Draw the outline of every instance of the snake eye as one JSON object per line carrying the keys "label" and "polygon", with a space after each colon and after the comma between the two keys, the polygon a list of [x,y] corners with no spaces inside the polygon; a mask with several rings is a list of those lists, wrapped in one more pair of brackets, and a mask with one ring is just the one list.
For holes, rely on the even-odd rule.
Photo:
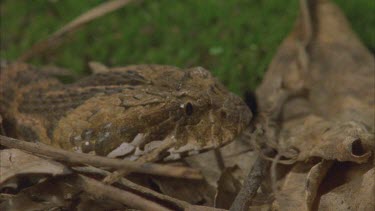
{"label": "snake eye", "polygon": [[193,106],[189,101],[185,106],[185,111],[186,115],[190,116],[191,115],[193,114]]}

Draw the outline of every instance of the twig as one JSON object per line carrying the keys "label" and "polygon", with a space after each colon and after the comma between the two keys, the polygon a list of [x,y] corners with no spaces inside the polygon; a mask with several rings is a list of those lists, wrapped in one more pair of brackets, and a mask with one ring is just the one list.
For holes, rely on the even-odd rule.
{"label": "twig", "polygon": [[[119,178],[118,183],[131,190],[138,192],[147,196],[150,196],[161,201],[165,201],[165,202],[174,206],[182,210],[187,208],[192,205],[187,202],[176,199],[166,195],[164,195],[152,190],[137,184],[125,178]],[[107,176],[111,174],[112,173],[101,169],[100,169],[93,167],[73,167],[74,170],[82,173],[95,174],[103,176]]]}
{"label": "twig", "polygon": [[[199,211],[197,210],[206,211],[227,211],[223,209],[222,209],[204,206],[192,205],[187,202],[176,199],[169,196],[164,195],[149,189],[134,183],[124,178],[120,178],[119,183],[124,186],[128,188],[149,196],[154,197],[162,201],[165,201],[176,207],[172,207],[170,208],[174,210],[195,211]],[[103,175],[108,175],[111,173],[104,170],[95,168],[96,167],[74,167],[73,169],[80,172],[89,173],[93,173]]]}
{"label": "twig", "polygon": [[42,143],[32,143],[19,140],[3,136],[0,135],[0,144],[7,147],[20,149],[32,153],[50,157],[54,159],[67,162],[74,163],[86,164],[98,167],[110,167],[118,169],[126,169],[130,171],[135,172],[157,175],[181,178],[194,179],[201,179],[203,178],[199,171],[191,168],[147,163],[141,164],[134,161],[114,159],[110,158],[80,153],[71,152],[46,145]]}
{"label": "twig", "polygon": [[81,175],[77,175],[73,180],[67,181],[73,183],[72,185],[81,189],[91,195],[97,198],[108,198],[126,205],[129,207],[144,210],[166,211],[171,210],[147,199],[139,196],[130,192],[126,191],[107,185],[95,180],[85,176]]}
{"label": "twig", "polygon": [[[248,208],[258,189],[266,174],[268,167],[269,169],[270,162],[266,160],[265,160],[259,155],[247,177],[244,182],[243,186],[238,194],[230,208],[230,211],[243,211],[248,210]],[[271,149],[264,149],[261,153],[262,153],[268,156],[270,156],[275,152]]]}
{"label": "twig", "polygon": [[93,20],[102,16],[118,9],[124,6],[133,1],[134,0],[113,0],[100,4],[99,6],[95,7],[81,15],[61,28],[46,39],[39,42],[34,45],[28,50],[24,53],[18,59],[18,61],[24,62],[37,55],[43,53],[47,50],[53,46],[57,46],[62,43],[64,36],[76,30],[81,26]]}

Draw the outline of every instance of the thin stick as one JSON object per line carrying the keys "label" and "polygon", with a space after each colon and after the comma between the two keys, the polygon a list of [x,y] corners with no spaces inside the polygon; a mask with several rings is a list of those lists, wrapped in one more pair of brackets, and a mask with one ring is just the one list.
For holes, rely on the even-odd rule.
{"label": "thin stick", "polygon": [[[270,162],[266,160],[265,160],[260,156],[258,156],[258,157],[244,182],[244,183],[240,191],[236,197],[230,208],[230,211],[246,211],[251,203],[262,181],[266,174],[268,167],[269,169]],[[266,149],[262,151],[264,152],[259,152],[270,156],[274,153],[274,151],[270,149]]]}
{"label": "thin stick", "polygon": [[[139,185],[128,180],[124,178],[119,178],[121,179],[117,182],[120,184],[132,190],[139,192],[148,196],[153,197],[162,201],[164,201],[175,207],[169,206],[170,208],[174,210],[195,211],[199,210],[210,211],[224,211],[226,210],[216,208],[201,206],[194,205],[190,204],[187,202],[176,199],[166,195],[161,194],[145,187]],[[79,172],[91,174],[98,174],[104,176],[111,174],[110,172],[100,169],[93,167],[73,167],[74,170]]]}
{"label": "thin stick", "polygon": [[104,15],[116,10],[128,4],[134,0],[113,0],[101,4],[97,6],[86,12],[67,24],[51,35],[46,39],[39,42],[32,46],[31,48],[21,55],[17,61],[24,62],[37,55],[40,55],[53,46],[57,46],[62,43],[64,36],[71,33],[76,30],[80,27],[89,22]]}
{"label": "thin stick", "polygon": [[133,172],[173,177],[181,178],[194,179],[203,179],[202,175],[196,170],[191,168],[147,163],[141,164],[137,162],[126,160],[122,160],[80,153],[71,152],[46,145],[42,143],[32,143],[19,140],[3,136],[0,135],[0,144],[7,147],[20,149],[31,153],[50,157],[57,160],[73,163],[87,164],[92,166],[99,167],[110,167],[118,169],[126,169]]}
{"label": "thin stick", "polygon": [[91,195],[97,198],[108,198],[126,205],[132,208],[143,210],[166,211],[171,210],[145,198],[139,196],[130,192],[126,191],[107,185],[95,180],[88,177],[81,175],[79,175],[72,180],[68,181],[73,183],[72,185],[81,189]]}
{"label": "thin stick", "polygon": [[[159,193],[155,191],[137,184],[125,178],[119,178],[118,183],[131,190],[133,190],[145,195],[150,196],[159,200],[164,201],[175,206],[176,206],[176,210],[178,208],[182,210],[187,208],[188,207],[192,205],[187,202],[183,201],[182,201],[178,199],[165,195]],[[106,170],[88,166],[90,167],[73,167],[74,170],[79,172],[82,173],[91,174],[95,174],[103,176],[107,176],[111,174],[111,172],[105,171]]]}

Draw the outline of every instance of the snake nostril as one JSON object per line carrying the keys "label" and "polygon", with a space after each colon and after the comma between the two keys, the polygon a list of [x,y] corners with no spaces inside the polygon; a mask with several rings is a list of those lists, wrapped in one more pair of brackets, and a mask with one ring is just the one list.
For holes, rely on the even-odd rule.
{"label": "snake nostril", "polygon": [[221,110],[220,115],[222,119],[226,119],[228,114],[227,113],[226,111],[222,111]]}

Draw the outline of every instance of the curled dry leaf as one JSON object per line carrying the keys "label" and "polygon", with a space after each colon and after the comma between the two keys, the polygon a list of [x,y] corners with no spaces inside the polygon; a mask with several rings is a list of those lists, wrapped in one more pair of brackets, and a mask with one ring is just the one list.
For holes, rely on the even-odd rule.
{"label": "curled dry leaf", "polygon": [[276,196],[277,200],[275,201],[274,206],[277,210],[298,210],[302,211],[306,210],[310,210],[312,206],[314,201],[319,187],[327,172],[332,165],[332,161],[326,161],[324,160],[316,164],[299,163],[292,168],[291,172],[287,176],[281,189],[281,190],[276,192]]}
{"label": "curled dry leaf", "polygon": [[[276,124],[276,127],[281,127],[290,121],[303,118],[310,114],[316,115],[328,120],[342,122],[354,121],[369,128],[369,132],[374,132],[375,110],[375,86],[375,65],[374,57],[362,44],[351,30],[347,21],[339,9],[329,1],[321,0],[322,1],[306,1],[314,6],[301,9],[301,16],[298,20],[294,30],[283,42],[270,65],[262,84],[257,88],[256,93],[260,112],[272,121],[276,119],[281,120],[280,124]],[[302,14],[311,14],[306,19]],[[312,28],[310,32],[305,28]]]}
{"label": "curled dry leaf", "polygon": [[285,124],[280,139],[280,146],[283,151],[292,148],[297,149],[299,152],[297,160],[304,161],[312,157],[319,157],[328,160],[350,161],[360,163],[366,163],[372,154],[371,150],[375,148],[374,136],[364,125],[353,121],[349,122],[329,121],[317,116],[311,115],[300,120],[294,121],[290,121]]}
{"label": "curled dry leaf", "polygon": [[42,158],[29,154],[17,149],[6,149],[0,151],[0,184],[2,184],[8,180],[19,175],[32,174],[40,174],[53,175],[53,176],[70,174],[71,172],[67,167],[60,163]]}
{"label": "curled dry leaf", "polygon": [[[316,208],[337,209],[373,209],[374,193],[374,173],[366,173],[350,167],[345,171],[356,172],[351,180],[343,180],[344,174],[336,174],[335,178],[327,183],[324,177],[338,170],[321,164],[314,165],[309,163],[316,159],[354,162],[361,166],[374,165],[372,160],[375,150],[375,62],[374,57],[363,45],[352,31],[348,22],[338,7],[327,0],[300,0],[301,6],[300,15],[294,29],[281,45],[268,69],[262,84],[257,88],[256,92],[260,113],[259,124],[263,132],[257,139],[258,144],[275,147],[281,155],[287,158],[292,158],[297,162],[290,172],[286,174],[284,181],[278,177],[278,182],[283,184],[274,204],[281,210],[308,210]],[[349,196],[354,197],[353,193],[358,193],[359,198],[370,205],[361,204],[357,201],[352,202]],[[362,181],[370,189],[364,189],[359,183],[355,186],[354,181]],[[321,180],[325,185],[330,184],[330,190],[322,191]],[[298,153],[288,153],[291,149]],[[323,194],[322,199],[317,199]]]}

